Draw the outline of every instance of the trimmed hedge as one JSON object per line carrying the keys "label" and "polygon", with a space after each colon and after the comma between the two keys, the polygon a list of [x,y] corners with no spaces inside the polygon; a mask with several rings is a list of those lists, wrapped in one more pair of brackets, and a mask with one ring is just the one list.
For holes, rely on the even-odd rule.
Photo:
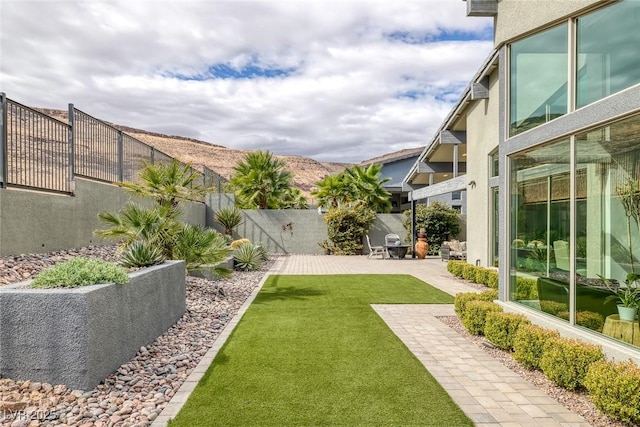
{"label": "trimmed hedge", "polygon": [[513,350],[514,340],[518,328],[522,325],[531,323],[524,315],[512,313],[496,312],[490,312],[486,314],[484,334],[488,340],[500,349],[511,351]]}
{"label": "trimmed hedge", "polygon": [[604,359],[604,354],[599,346],[574,339],[556,337],[548,340],[544,345],[542,357],[540,361],[540,366],[545,376],[557,385],[571,390],[575,390],[582,387],[589,365],[599,360]]}
{"label": "trimmed hedge", "polygon": [[514,359],[528,369],[533,370],[540,370],[540,359],[542,358],[544,343],[553,338],[561,336],[557,331],[551,330],[538,326],[530,324],[522,324],[516,332],[513,343],[514,354],[513,355]]}
{"label": "trimmed hedge", "polygon": [[[576,314],[576,324],[596,331],[601,332],[603,328],[605,320],[603,316],[599,313],[588,311],[577,311]],[[569,320],[569,315],[570,315],[568,311],[561,312],[557,312],[557,316],[562,319]]]}
{"label": "trimmed hedge", "polygon": [[455,296],[454,301],[454,310],[457,315],[462,318],[465,312],[467,303],[474,300],[491,301],[495,301],[498,297],[497,290],[489,290],[478,293],[474,292],[463,293],[459,293]]}
{"label": "trimmed hedge", "polygon": [[498,288],[498,284],[499,278],[498,273],[496,270],[473,265],[459,260],[449,260],[447,264],[447,271],[448,271],[455,276],[471,281],[475,283],[483,284],[491,288],[496,289]]}
{"label": "trimmed hedge", "polygon": [[590,366],[584,380],[584,384],[589,393],[591,400],[597,408],[607,415],[615,419],[634,424],[640,424],[640,367],[630,360],[625,362],[615,362],[600,360]]}
{"label": "trimmed hedge", "polygon": [[486,318],[489,312],[503,311],[502,307],[492,302],[479,300],[472,300],[467,303],[462,320],[461,318],[463,324],[469,333],[476,335],[481,335],[484,333]]}

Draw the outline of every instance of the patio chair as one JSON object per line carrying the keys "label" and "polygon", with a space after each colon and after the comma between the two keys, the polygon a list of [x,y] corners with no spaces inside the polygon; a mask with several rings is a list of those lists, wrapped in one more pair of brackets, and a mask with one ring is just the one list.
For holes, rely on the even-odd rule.
{"label": "patio chair", "polygon": [[385,237],[385,246],[389,246],[398,244],[400,244],[396,242],[400,242],[401,244],[401,240],[398,234],[387,234]]}
{"label": "patio chair", "polygon": [[366,239],[369,251],[368,257],[366,258],[370,258],[373,256],[377,255],[381,255],[383,259],[387,257],[386,250],[384,246],[372,246],[371,243],[370,239],[368,235],[366,235]]}

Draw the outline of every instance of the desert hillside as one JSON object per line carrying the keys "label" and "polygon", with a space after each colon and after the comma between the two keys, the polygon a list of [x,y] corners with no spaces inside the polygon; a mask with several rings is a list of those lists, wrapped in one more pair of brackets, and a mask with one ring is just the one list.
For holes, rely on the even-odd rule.
{"label": "desert hillside", "polygon": [[[247,151],[227,148],[220,145],[179,136],[171,136],[123,126],[110,123],[115,127],[165,153],[186,163],[191,163],[197,170],[205,166],[228,180],[231,175],[233,167],[244,157]],[[318,162],[312,159],[300,156],[274,156],[285,160],[288,168],[293,173],[293,184],[308,195],[315,183],[326,176],[340,172],[351,164]],[[64,122],[68,122],[68,112],[60,110],[37,109]]]}

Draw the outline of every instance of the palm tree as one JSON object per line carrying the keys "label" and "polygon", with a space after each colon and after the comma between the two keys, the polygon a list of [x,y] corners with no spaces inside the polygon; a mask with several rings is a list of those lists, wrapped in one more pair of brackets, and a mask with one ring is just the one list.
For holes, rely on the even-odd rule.
{"label": "palm tree", "polygon": [[281,201],[280,206],[281,209],[308,209],[308,205],[307,200],[302,191],[298,188],[291,187],[288,192],[284,195]]}
{"label": "palm tree", "polygon": [[391,209],[390,194],[382,185],[390,180],[390,178],[381,179],[380,174],[381,166],[377,165],[371,165],[365,168],[355,165],[336,175],[331,175],[316,183],[318,189],[310,193],[317,198],[319,206],[326,207],[336,208],[345,203],[350,204],[356,201],[363,201],[369,207],[378,212],[387,212]]}
{"label": "palm tree", "polygon": [[366,168],[356,165],[346,169],[345,172],[356,189],[356,198],[365,202],[365,204],[378,212],[389,212],[391,208],[391,203],[389,199],[391,194],[383,187],[384,183],[388,182],[390,178],[381,179],[380,174],[383,166],[372,164]]}
{"label": "palm tree", "polygon": [[234,172],[230,180],[230,184],[235,191],[238,205],[243,208],[252,209],[259,209],[278,208],[281,201],[290,189],[292,176],[285,168],[286,162],[280,159],[275,159],[269,151],[250,152],[233,168]]}
{"label": "palm tree", "polygon": [[323,207],[338,208],[341,204],[350,202],[354,200],[355,190],[351,183],[346,178],[345,174],[342,171],[340,174],[327,176],[322,180],[316,183],[317,189],[311,192],[311,195],[317,198],[319,207]]}
{"label": "palm tree", "polygon": [[175,159],[169,164],[159,163],[145,164],[139,173],[140,181],[135,183],[117,183],[117,185],[124,188],[132,194],[144,197],[149,197],[154,199],[158,205],[176,209],[181,201],[193,200],[197,200],[206,194],[215,191],[214,187],[205,188],[205,187],[196,183],[200,176],[189,164],[182,164]]}

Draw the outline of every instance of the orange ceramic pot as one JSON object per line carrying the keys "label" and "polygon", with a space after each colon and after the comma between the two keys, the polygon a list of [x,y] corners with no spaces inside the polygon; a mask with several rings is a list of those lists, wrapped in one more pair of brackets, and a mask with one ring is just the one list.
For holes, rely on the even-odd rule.
{"label": "orange ceramic pot", "polygon": [[418,241],[415,245],[415,252],[418,258],[420,259],[424,259],[428,253],[429,247],[425,236],[418,236]]}

